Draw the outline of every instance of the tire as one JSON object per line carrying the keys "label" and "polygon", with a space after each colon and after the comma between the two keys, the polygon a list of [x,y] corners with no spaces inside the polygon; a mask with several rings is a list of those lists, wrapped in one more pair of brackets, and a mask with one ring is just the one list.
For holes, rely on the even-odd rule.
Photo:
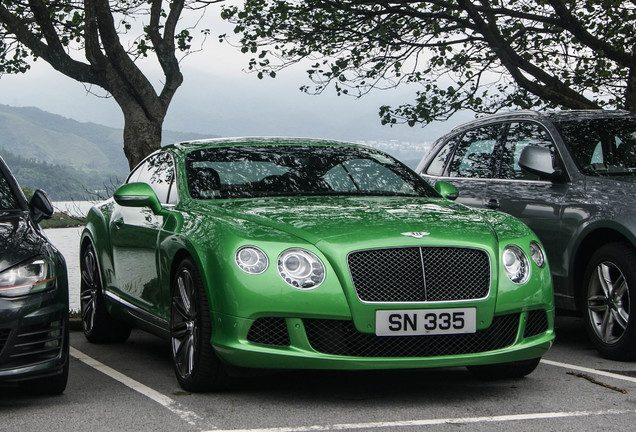
{"label": "tire", "polygon": [[624,243],[610,243],[599,248],[592,256],[586,268],[583,288],[585,295],[585,306],[584,317],[585,325],[589,338],[603,357],[615,360],[636,360],[636,326],[634,317],[632,313],[636,300],[636,250]]}
{"label": "tire", "polygon": [[510,379],[518,379],[530,374],[534,371],[540,362],[540,358],[507,363],[495,364],[488,365],[468,366],[467,369],[475,376],[481,379],[487,380]]}
{"label": "tire", "polygon": [[172,297],[170,311],[170,329],[171,351],[174,369],[178,382],[185,391],[198,392],[226,389],[228,377],[223,365],[216,355],[210,341],[212,332],[209,306],[201,278],[197,269],[192,259],[186,258],[180,263],[174,277],[172,285]]}
{"label": "tire", "polygon": [[103,293],[100,273],[95,252],[92,244],[89,244],[82,252],[80,261],[81,275],[80,300],[82,325],[85,336],[91,343],[124,343],[128,338],[132,328],[126,324],[112,318],[106,309]]}

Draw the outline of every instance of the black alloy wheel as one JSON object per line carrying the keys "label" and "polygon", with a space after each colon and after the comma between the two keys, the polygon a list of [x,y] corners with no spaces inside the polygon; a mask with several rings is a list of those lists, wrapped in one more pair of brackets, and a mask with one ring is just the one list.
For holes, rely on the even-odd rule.
{"label": "black alloy wheel", "polygon": [[189,257],[181,262],[176,272],[172,286],[172,298],[170,312],[171,349],[174,368],[178,381],[184,390],[196,392],[224,389],[227,383],[227,375],[223,366],[215,353],[210,341],[212,332],[209,306],[201,278],[193,262]]}
{"label": "black alloy wheel", "polygon": [[112,318],[106,309],[103,296],[101,279],[96,256],[93,245],[89,243],[82,251],[80,262],[81,278],[80,296],[81,318],[85,336],[90,342],[97,343],[121,343],[127,340],[131,331],[131,327],[123,323]]}
{"label": "black alloy wheel", "polygon": [[636,251],[628,245],[623,243],[612,243],[603,246],[594,253],[587,266],[584,279],[586,306],[584,314],[584,318],[588,335],[600,353],[607,358],[617,360],[636,360],[636,325],[634,324],[633,303],[636,299]]}

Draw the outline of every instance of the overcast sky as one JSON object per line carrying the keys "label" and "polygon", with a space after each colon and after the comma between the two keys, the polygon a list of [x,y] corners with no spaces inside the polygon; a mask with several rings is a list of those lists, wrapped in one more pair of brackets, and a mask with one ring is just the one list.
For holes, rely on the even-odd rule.
{"label": "overcast sky", "polygon": [[[308,95],[299,90],[300,86],[309,82],[302,65],[282,71],[276,78],[259,80],[256,75],[245,72],[250,56],[242,54],[236,48],[218,42],[215,35],[232,30],[216,17],[221,9],[212,6],[205,17],[211,22],[212,34],[204,45],[204,51],[188,56],[182,63],[183,82],[171,105],[163,127],[169,130],[226,136],[264,135],[301,136],[349,140],[395,140],[416,142],[430,142],[464,118],[428,126],[411,128],[405,125],[390,127],[381,125],[378,113],[380,105],[386,104],[394,106],[413,101],[417,88],[413,86],[387,91],[377,91],[358,99],[336,95],[332,87],[320,95]],[[100,98],[88,93],[83,85],[55,71],[40,59],[33,65],[32,70],[22,75],[5,75],[0,78],[0,104],[15,106],[33,106],[49,112],[85,122],[92,122],[114,127],[123,127],[123,117],[117,104],[111,98]]]}

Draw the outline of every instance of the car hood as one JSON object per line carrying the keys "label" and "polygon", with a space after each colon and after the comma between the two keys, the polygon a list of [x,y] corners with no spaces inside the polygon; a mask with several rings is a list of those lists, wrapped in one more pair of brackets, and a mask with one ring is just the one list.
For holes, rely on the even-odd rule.
{"label": "car hood", "polygon": [[367,241],[370,247],[375,246],[383,239],[404,243],[406,238],[415,238],[424,236],[432,242],[449,244],[460,241],[464,243],[491,244],[497,236],[490,220],[482,213],[471,210],[464,206],[440,199],[397,197],[339,197],[289,197],[241,200],[232,200],[207,204],[215,206],[217,215],[239,227],[243,225],[240,221],[247,221],[291,234],[313,244],[323,241],[331,243],[356,244],[362,248]]}
{"label": "car hood", "polygon": [[31,222],[26,212],[0,212],[0,272],[1,272],[32,257],[45,254],[46,242],[35,226]]}

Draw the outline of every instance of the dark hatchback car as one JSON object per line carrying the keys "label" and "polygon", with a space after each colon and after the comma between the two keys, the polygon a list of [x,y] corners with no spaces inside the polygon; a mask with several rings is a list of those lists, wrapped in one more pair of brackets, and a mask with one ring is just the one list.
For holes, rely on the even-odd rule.
{"label": "dark hatchback car", "polygon": [[519,218],[532,228],[544,244],[553,275],[557,309],[582,312],[589,336],[601,354],[611,359],[636,360],[636,217],[636,115],[625,112],[592,110],[586,111],[513,112],[486,117],[459,126],[435,142],[431,150],[418,165],[417,172],[432,183],[438,180],[450,181],[459,189],[458,201],[467,205],[501,210]]}
{"label": "dark hatchback car", "polygon": [[4,161],[0,157],[0,383],[19,383],[21,387],[43,394],[58,394],[63,392],[67,382],[69,363],[68,312],[68,291],[66,265],[63,257],[48,241],[38,225],[39,220],[51,216],[53,209],[45,193],[38,190],[28,203]]}

